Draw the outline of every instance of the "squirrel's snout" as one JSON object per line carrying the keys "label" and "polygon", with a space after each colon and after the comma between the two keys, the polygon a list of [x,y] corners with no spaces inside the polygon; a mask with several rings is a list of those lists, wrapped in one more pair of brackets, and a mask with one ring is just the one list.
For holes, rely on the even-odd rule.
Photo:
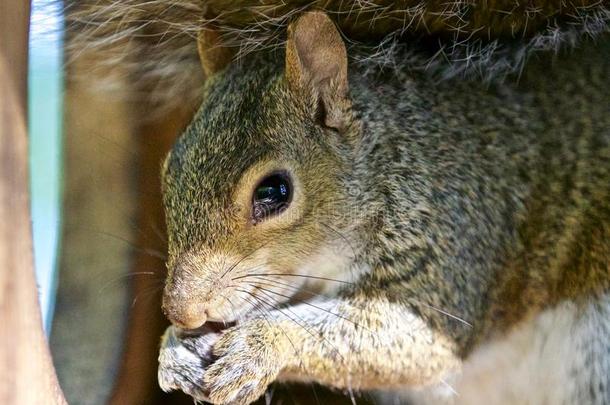
{"label": "squirrel's snout", "polygon": [[239,264],[245,264],[245,260],[241,260],[235,256],[230,256],[224,253],[215,253],[198,251],[194,253],[184,253],[175,262],[166,281],[163,297],[163,312],[173,325],[182,329],[196,329],[210,322],[220,322],[225,323],[235,321],[239,313],[248,310],[243,306],[236,308],[229,300],[236,295],[232,281],[231,271]]}
{"label": "squirrel's snout", "polygon": [[182,299],[175,294],[166,290],[163,297],[163,311],[172,324],[183,329],[196,329],[204,325],[208,318],[205,306],[201,303],[187,297],[181,297],[187,299]]}
{"label": "squirrel's snout", "polygon": [[180,310],[178,311],[171,309],[168,310],[166,305],[164,303],[163,308],[164,312],[172,324],[182,329],[195,329],[199,328],[205,324],[207,317],[205,310]]}

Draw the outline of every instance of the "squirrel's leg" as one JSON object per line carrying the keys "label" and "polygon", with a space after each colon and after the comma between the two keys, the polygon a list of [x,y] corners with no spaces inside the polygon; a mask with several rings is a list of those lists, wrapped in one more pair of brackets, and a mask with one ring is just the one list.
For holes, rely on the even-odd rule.
{"label": "squirrel's leg", "polygon": [[268,384],[277,379],[312,381],[342,389],[365,389],[419,386],[439,382],[444,375],[458,367],[460,362],[450,341],[436,332],[404,305],[386,300],[370,298],[367,300],[333,299],[306,302],[293,306],[268,310],[264,315],[247,321],[226,332],[213,347],[217,359],[204,373],[204,387],[213,403],[248,403],[263,394]]}

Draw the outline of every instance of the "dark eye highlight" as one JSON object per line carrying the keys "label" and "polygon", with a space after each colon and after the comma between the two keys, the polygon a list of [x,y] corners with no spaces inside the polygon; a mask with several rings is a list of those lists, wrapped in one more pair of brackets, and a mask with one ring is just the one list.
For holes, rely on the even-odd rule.
{"label": "dark eye highlight", "polygon": [[257,185],[252,198],[252,209],[254,223],[259,222],[271,216],[279,214],[289,206],[292,198],[292,186],[289,175],[284,172],[274,172],[267,176]]}

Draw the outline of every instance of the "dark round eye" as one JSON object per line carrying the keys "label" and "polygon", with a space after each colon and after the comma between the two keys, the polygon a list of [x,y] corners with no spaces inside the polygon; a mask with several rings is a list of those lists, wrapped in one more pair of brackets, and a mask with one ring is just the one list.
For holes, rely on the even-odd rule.
{"label": "dark round eye", "polygon": [[275,172],[264,178],[257,186],[254,192],[252,201],[253,213],[253,220],[256,222],[263,220],[270,216],[278,214],[287,208],[291,201],[292,195],[292,187],[289,176],[284,172]]}

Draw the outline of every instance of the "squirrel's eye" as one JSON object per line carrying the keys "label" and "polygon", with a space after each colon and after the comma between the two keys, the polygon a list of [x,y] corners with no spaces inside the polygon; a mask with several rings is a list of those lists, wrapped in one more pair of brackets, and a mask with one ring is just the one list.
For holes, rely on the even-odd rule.
{"label": "squirrel's eye", "polygon": [[277,172],[269,175],[262,180],[255,189],[252,201],[253,211],[253,218],[256,223],[268,217],[279,213],[286,209],[290,203],[292,195],[292,188],[290,180],[287,174],[283,172]]}

